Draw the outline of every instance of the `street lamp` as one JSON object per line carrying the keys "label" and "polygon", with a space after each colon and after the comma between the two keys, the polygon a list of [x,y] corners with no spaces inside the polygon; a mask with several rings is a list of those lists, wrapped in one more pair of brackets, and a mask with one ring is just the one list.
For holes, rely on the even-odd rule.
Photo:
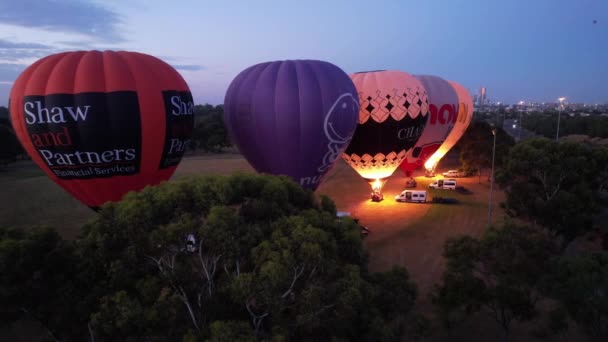
{"label": "street lamp", "polygon": [[557,125],[556,138],[556,142],[558,141],[559,137],[559,130],[561,113],[563,109],[563,101],[567,98],[563,97],[558,98],[558,99],[560,103],[558,110],[558,118]]}
{"label": "street lamp", "polygon": [[496,128],[492,126],[493,144],[492,157],[490,186],[489,198],[488,211],[488,226],[492,225],[491,224],[492,208],[493,183],[494,185],[494,168],[495,158],[496,136]]}
{"label": "street lamp", "polygon": [[521,141],[522,125],[522,112],[521,110],[519,114],[519,118],[518,129],[519,127],[518,134],[518,138],[517,140],[518,142]]}

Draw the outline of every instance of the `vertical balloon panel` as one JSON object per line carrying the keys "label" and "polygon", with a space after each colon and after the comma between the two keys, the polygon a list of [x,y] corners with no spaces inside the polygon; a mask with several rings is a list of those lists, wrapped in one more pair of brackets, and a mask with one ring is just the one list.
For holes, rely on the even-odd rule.
{"label": "vertical balloon panel", "polygon": [[249,67],[237,75],[228,88],[225,98],[225,120],[230,137],[248,161],[257,172],[288,176],[305,188],[315,190],[350,141],[356,125],[359,106],[354,85],[348,76],[339,68],[331,63],[313,60],[289,60],[262,63]]}
{"label": "vertical balloon panel", "polygon": [[193,120],[193,103],[188,86],[181,76],[169,65],[154,57],[134,52],[118,51],[76,51],[47,56],[28,67],[16,80],[11,91],[11,120],[20,141],[35,163],[55,182],[86,205],[96,208],[109,201],[119,201],[128,191],[137,191],[148,185],[157,184],[170,178],[181,158],[192,132]]}

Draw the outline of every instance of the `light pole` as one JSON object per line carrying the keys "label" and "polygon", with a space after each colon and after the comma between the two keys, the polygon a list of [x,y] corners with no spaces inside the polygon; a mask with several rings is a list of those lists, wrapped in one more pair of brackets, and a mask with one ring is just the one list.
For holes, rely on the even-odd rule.
{"label": "light pole", "polygon": [[521,141],[522,125],[522,113],[521,111],[519,117],[519,121],[518,125],[519,127],[518,136],[518,140],[517,140],[518,142]]}
{"label": "light pole", "polygon": [[[519,112],[518,133],[518,137],[517,141],[519,142],[521,139],[522,121],[522,117],[523,109],[521,108],[520,107]],[[524,103],[524,101],[520,101],[519,104],[519,105],[523,107]]]}
{"label": "light pole", "polygon": [[558,118],[557,125],[556,138],[556,142],[558,141],[559,137],[559,130],[561,114],[563,107],[563,101],[567,98],[563,97],[559,97],[561,98],[558,98],[560,104],[558,110]]}
{"label": "light pole", "polygon": [[488,226],[492,225],[491,224],[492,208],[493,183],[494,185],[494,169],[495,157],[496,135],[496,128],[492,126],[493,144],[492,157],[490,186],[489,198],[488,211]]}

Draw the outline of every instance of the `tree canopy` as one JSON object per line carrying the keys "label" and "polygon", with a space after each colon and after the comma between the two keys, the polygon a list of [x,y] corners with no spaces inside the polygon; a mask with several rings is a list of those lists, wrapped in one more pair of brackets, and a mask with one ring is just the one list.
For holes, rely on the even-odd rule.
{"label": "tree canopy", "polygon": [[[483,168],[490,168],[492,159],[493,143],[492,126],[488,123],[484,121],[473,121],[458,142],[455,147],[460,150],[460,160],[465,171],[470,174],[478,172]],[[509,150],[515,143],[512,137],[509,136],[502,128],[496,127],[496,140],[495,163],[496,168],[501,166]]]}
{"label": "tree canopy", "polygon": [[479,239],[468,236],[453,238],[446,242],[444,252],[447,263],[441,284],[436,287],[433,294],[433,302],[446,323],[464,317],[479,311],[487,313],[503,330],[503,340],[508,340],[513,321],[524,321],[532,319],[537,313],[536,303],[540,297],[539,292],[544,284],[552,257],[557,256],[557,249],[550,236],[532,228],[507,222],[501,229],[491,228]]}
{"label": "tree canopy", "polygon": [[566,311],[569,315],[589,336],[598,341],[608,341],[608,297],[606,293],[608,286],[608,253],[592,253],[574,256],[565,256],[556,261],[553,266],[553,276],[550,283],[550,291],[552,295],[560,304],[562,309]]}
{"label": "tree canopy", "polygon": [[[568,135],[577,134],[587,135],[593,137],[608,138],[608,117],[599,115],[583,116],[576,115],[571,117],[562,113],[560,120],[560,137]],[[548,114],[538,113],[533,113],[525,117],[522,123],[523,127],[547,138],[555,138],[557,127],[557,112]]]}
{"label": "tree canopy", "polygon": [[592,228],[593,218],[598,209],[597,195],[606,181],[607,160],[606,152],[600,149],[596,150],[578,143],[564,142],[559,143],[545,138],[535,138],[518,143],[508,155],[502,169],[498,171],[497,180],[506,193],[505,207],[508,215],[521,218],[548,228],[561,236],[568,242]]}
{"label": "tree canopy", "polygon": [[0,167],[4,166],[10,162],[14,162],[19,154],[24,153],[20,143],[14,133],[12,128],[8,123],[4,124],[0,120]]}
{"label": "tree canopy", "polygon": [[[326,198],[320,200],[286,177],[248,174],[186,178],[128,194],[122,202],[105,204],[94,219],[83,228],[81,237],[71,245],[53,234],[46,248],[37,248],[36,255],[26,255],[33,238],[9,230],[2,236],[0,252],[0,260],[11,260],[0,264],[0,294],[11,294],[10,318],[5,324],[26,316],[18,308],[32,306],[37,318],[58,340],[69,339],[124,340],[202,340],[307,339],[378,340],[378,333],[390,340],[398,339],[411,329],[411,312],[417,292],[404,268],[396,268],[387,273],[370,274],[367,269],[367,255],[363,249],[359,227],[351,218],[336,218],[334,205]],[[28,287],[31,275],[52,261],[52,269],[62,270],[45,282],[43,295]],[[57,249],[65,252],[63,259],[50,258],[48,254]],[[76,317],[56,324],[52,317]],[[189,234],[196,239],[193,245],[186,244]],[[11,246],[24,244],[18,254]]]}
{"label": "tree canopy", "polygon": [[223,120],[224,114],[224,110],[223,105],[214,106],[207,104],[203,105],[197,105],[194,107],[195,113],[195,121],[192,139],[193,142],[192,149],[201,149],[207,152],[219,152],[224,148],[232,146]]}

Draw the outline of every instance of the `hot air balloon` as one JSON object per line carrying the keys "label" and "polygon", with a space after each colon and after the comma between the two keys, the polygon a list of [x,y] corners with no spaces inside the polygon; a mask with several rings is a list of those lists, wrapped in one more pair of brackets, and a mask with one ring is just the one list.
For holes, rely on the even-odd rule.
{"label": "hot air balloon", "polygon": [[415,169],[422,167],[426,161],[440,146],[446,139],[456,122],[457,118],[458,98],[456,93],[450,84],[440,77],[429,75],[416,75],[415,78],[419,80],[427,91],[429,104],[429,115],[428,122],[420,138],[413,149],[408,154],[400,166],[402,170],[406,175],[410,176]]}
{"label": "hot air balloon", "polygon": [[193,100],[187,84],[175,69],[155,57],[135,52],[119,51],[76,51],[50,55],[39,60],[23,71],[12,87],[9,104],[12,124],[21,143],[34,162],[55,182],[83,203],[94,209],[109,201],[119,201],[128,191],[136,191],[170,178],[182,157],[191,135],[193,126]]}
{"label": "hot air balloon", "polygon": [[348,75],[336,66],[328,62],[313,60],[289,60],[262,63],[249,67],[237,75],[228,88],[225,98],[225,121],[229,135],[238,148],[255,170],[261,173],[289,176],[303,187],[314,191],[348,144],[356,127],[359,104],[356,98],[356,89]]}
{"label": "hot air balloon", "polygon": [[454,89],[458,97],[458,112],[455,125],[448,136],[435,153],[425,162],[424,166],[428,173],[433,174],[437,164],[443,157],[458,141],[462,136],[468,127],[472,119],[473,113],[473,103],[469,92],[461,85],[455,82],[447,80]]}
{"label": "hot air balloon", "polygon": [[415,145],[422,133],[427,122],[428,106],[427,93],[421,82],[408,73],[397,71],[373,71],[356,73],[351,76],[359,94],[360,108],[358,125],[352,140],[342,156],[345,161],[362,177],[372,185],[372,200],[376,193],[380,193],[383,185],[405,158],[407,152]]}

